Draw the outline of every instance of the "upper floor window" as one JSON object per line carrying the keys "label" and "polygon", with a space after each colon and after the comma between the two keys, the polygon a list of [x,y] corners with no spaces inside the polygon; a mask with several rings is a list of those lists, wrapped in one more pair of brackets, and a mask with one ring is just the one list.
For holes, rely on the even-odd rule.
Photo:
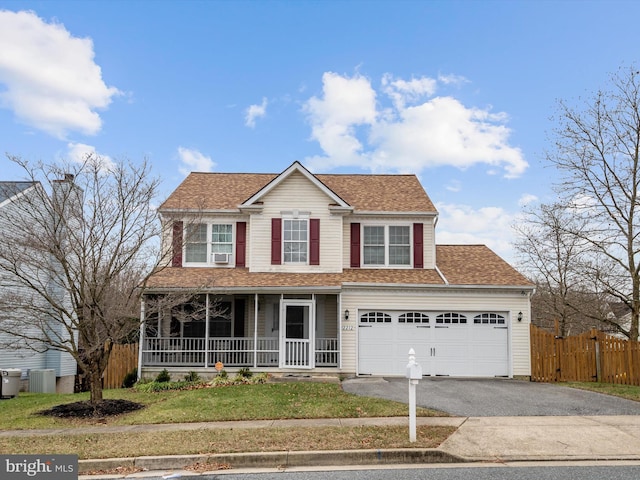
{"label": "upper floor window", "polygon": [[207,224],[187,224],[185,231],[185,261],[191,263],[203,263],[207,262]]}
{"label": "upper floor window", "polygon": [[212,224],[212,253],[223,253],[231,254],[233,251],[233,240],[232,225],[228,224]]}
{"label": "upper floor window", "polygon": [[386,226],[363,226],[363,265],[372,265],[409,266],[411,263],[411,235],[409,226],[403,226],[390,225]]}
{"label": "upper floor window", "polygon": [[185,263],[226,263],[233,252],[233,224],[218,224],[198,223],[196,224],[187,224],[185,230]]}
{"label": "upper floor window", "polygon": [[283,224],[283,241],[284,263],[307,263],[308,253],[308,219],[284,219]]}

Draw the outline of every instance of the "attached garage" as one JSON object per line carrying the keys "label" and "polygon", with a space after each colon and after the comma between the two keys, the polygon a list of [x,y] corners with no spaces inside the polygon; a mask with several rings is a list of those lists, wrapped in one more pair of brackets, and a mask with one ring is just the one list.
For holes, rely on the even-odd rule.
{"label": "attached garage", "polygon": [[408,359],[408,353],[411,348],[416,352],[416,360],[422,367],[423,374],[431,376],[509,376],[509,315],[505,312],[410,311],[360,310],[358,317],[358,374],[363,375],[377,375],[404,376]]}

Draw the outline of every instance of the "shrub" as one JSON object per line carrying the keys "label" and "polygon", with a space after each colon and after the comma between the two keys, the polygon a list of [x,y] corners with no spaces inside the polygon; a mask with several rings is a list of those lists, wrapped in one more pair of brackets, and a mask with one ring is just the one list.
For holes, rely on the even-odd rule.
{"label": "shrub", "polygon": [[137,381],[137,367],[136,367],[125,375],[125,376],[122,383],[122,388],[132,388],[135,384]]}
{"label": "shrub", "polygon": [[239,377],[248,379],[252,377],[254,375],[253,374],[248,367],[244,367],[240,369],[239,369],[237,373],[238,378]]}
{"label": "shrub", "polygon": [[228,377],[228,373],[224,369],[220,371],[219,371],[217,375],[216,374],[216,378],[227,379]]}
{"label": "shrub", "polygon": [[190,371],[189,373],[185,375],[184,379],[188,382],[197,382],[201,380],[201,378],[198,373],[194,371]]}
{"label": "shrub", "polygon": [[159,383],[166,382],[170,382],[171,378],[169,373],[167,369],[165,368],[158,374],[155,380],[155,381]]}

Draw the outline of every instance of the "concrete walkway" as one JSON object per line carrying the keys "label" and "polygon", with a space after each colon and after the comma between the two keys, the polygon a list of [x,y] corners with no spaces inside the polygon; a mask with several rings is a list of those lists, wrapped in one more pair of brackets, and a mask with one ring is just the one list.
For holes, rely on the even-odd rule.
{"label": "concrete walkway", "polygon": [[640,460],[640,416],[589,416],[579,417],[573,416],[505,417],[471,417],[466,419],[454,434],[447,439],[439,448],[444,451],[456,454],[470,461],[485,461],[492,460],[509,461],[556,460]]}
{"label": "concrete walkway", "polygon": [[[228,463],[234,468],[287,468],[303,466],[320,466],[369,465],[430,463],[594,460],[629,460],[640,461],[640,416],[615,416],[457,417],[418,417],[417,425],[451,426],[458,429],[438,449],[406,449],[339,451],[283,452],[206,455],[190,455],[80,461],[80,472],[113,469],[117,467],[136,467],[146,469],[147,473],[107,475],[108,478],[115,478],[143,476],[151,471],[168,474],[194,475],[194,472],[181,471],[185,466],[197,463]],[[406,417],[370,418],[254,421],[127,426],[119,427],[98,426],[78,429],[56,430],[2,431],[0,436],[24,436],[72,433],[90,433],[193,430],[224,428],[272,428],[328,426],[389,425],[409,425]]]}

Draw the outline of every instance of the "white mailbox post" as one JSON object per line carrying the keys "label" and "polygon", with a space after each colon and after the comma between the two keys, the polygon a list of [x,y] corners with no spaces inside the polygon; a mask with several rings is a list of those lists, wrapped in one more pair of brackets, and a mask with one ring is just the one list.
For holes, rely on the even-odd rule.
{"label": "white mailbox post", "polygon": [[416,386],[422,377],[422,367],[415,360],[415,351],[411,348],[409,351],[409,362],[406,368],[406,376],[409,380],[409,424],[410,442],[416,442]]}

